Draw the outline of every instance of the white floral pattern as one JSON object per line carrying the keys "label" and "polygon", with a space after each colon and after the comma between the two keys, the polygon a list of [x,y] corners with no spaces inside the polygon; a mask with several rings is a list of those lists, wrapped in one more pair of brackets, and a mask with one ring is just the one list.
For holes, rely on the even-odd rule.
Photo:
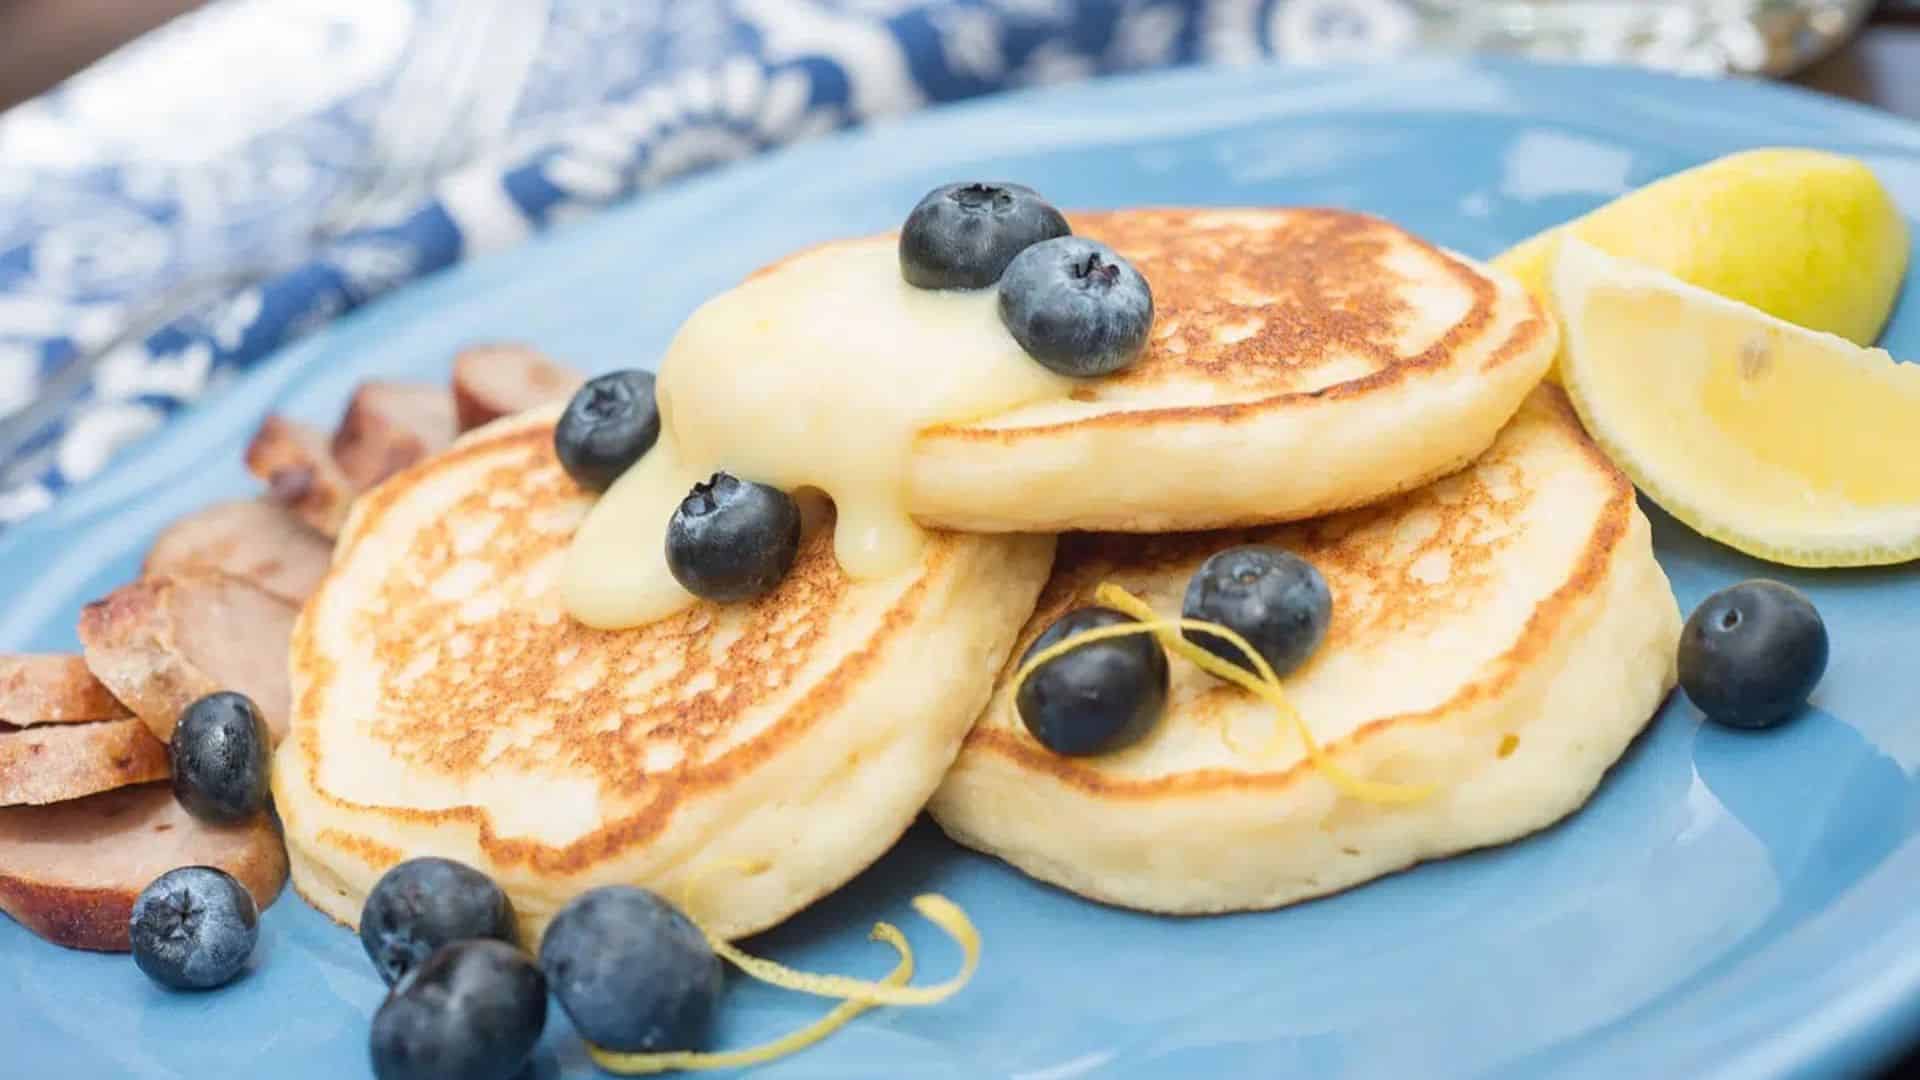
{"label": "white floral pattern", "polygon": [[31,400],[37,380],[37,355],[25,346],[16,344],[2,344],[0,348],[0,419],[17,412]]}
{"label": "white floral pattern", "polygon": [[41,510],[185,404],[354,307],[435,270],[672,179],[853,123],[1010,86],[1215,58],[1199,29],[1237,11],[1249,50],[1270,48],[1269,15],[1295,0],[356,0],[218,0],[73,79],[63,89],[0,117],[0,192],[11,212],[0,220],[0,524]]}
{"label": "white floral pattern", "polygon": [[1003,88],[1184,63],[1379,58],[1421,45],[1435,6],[1396,0],[459,0],[215,0],[0,119],[0,383],[0,526],[43,509],[201,393],[243,373],[283,345],[388,290],[673,178],[850,124]]}

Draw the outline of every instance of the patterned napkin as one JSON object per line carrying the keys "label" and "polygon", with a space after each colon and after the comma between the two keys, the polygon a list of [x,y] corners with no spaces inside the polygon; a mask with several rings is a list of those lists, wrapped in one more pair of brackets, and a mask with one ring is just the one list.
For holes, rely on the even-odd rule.
{"label": "patterned napkin", "polygon": [[1006,88],[1186,63],[1375,58],[1458,39],[1463,0],[353,0],[217,0],[77,76],[57,92],[0,115],[0,526],[38,512],[207,390],[370,299],[462,259],[516,243],[538,229],[681,176],[853,123]]}

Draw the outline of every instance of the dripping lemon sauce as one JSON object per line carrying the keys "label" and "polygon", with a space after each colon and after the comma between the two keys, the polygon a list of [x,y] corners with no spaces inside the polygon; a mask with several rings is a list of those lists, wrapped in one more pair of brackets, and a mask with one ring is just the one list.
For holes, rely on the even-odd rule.
{"label": "dripping lemon sauce", "polygon": [[693,483],[719,470],[789,492],[817,487],[835,502],[835,557],[848,576],[863,581],[889,577],[916,564],[926,538],[905,507],[905,478],[913,438],[928,427],[977,419],[1020,406],[1066,396],[1071,383],[1028,357],[999,320],[996,288],[932,291],[911,286],[901,276],[896,240],[882,237],[829,245],[789,259],[703,304],[679,330],[659,366],[656,396],[662,423],[659,441],[593,506],[572,542],[562,579],[562,602],[574,619],[600,629],[622,629],[664,618],[694,602],[667,569],[664,547],[667,523]]}

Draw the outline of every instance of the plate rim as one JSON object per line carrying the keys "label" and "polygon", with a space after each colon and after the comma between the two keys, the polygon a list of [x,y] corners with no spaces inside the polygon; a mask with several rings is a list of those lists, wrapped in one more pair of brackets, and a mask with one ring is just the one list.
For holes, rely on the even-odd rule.
{"label": "plate rim", "polygon": [[[1392,90],[1458,76],[1562,82],[1647,114],[1633,91],[1709,97],[1712,109],[1754,113],[1751,121],[1729,130],[1725,113],[1674,118],[1682,128],[1708,128],[1727,138],[1773,139],[1790,111],[1800,123],[1832,123],[1824,141],[1853,144],[1851,150],[1920,160],[1920,122],[1792,84],[1668,75],[1636,68],[1482,57],[1423,59],[1394,65],[1390,72],[1369,64],[1200,66],[1127,74],[1056,86],[1026,88],[890,118],[782,148],[624,198],[582,220],[557,224],[512,247],[480,253],[364,305],[306,338],[290,343],[179,412],[158,430],[133,443],[102,473],[66,490],[54,508],[0,531],[0,567],[38,545],[58,545],[64,531],[104,527],[99,515],[138,495],[128,491],[143,456],[178,457],[183,472],[201,455],[181,450],[238,414],[254,417],[316,374],[305,361],[325,354],[383,320],[407,319],[515,265],[567,247],[575,236],[614,215],[674,217],[684,204],[725,199],[730,192],[748,192],[790,173],[814,173],[848,153],[900,139],[925,141],[1002,122],[1031,122],[1032,116],[1100,105],[1103,98],[1163,94],[1174,100],[1211,90],[1255,116],[1281,118],[1307,109],[1253,101],[1260,91],[1348,89],[1347,103],[1377,101],[1385,114],[1451,111],[1444,103],[1414,110]],[[1864,947],[1838,957],[1826,973],[1867,976],[1710,1071],[1723,1077],[1871,1068],[1918,1044],[1920,1030],[1920,910],[1885,922],[1872,944],[1891,951],[1885,962],[1867,964]],[[1572,1053],[1574,1067],[1603,1065],[1616,1035],[1632,1042],[1645,1019],[1639,1009],[1545,1048],[1563,1054],[1584,1041],[1596,1050]],[[1920,867],[1920,830],[1816,915],[1825,915],[1877,879],[1910,862]],[[1523,106],[1513,113],[1560,130],[1567,125],[1542,115],[1557,106]],[[1193,117],[1183,130],[1198,133],[1229,122],[1218,114]],[[1910,230],[1920,231],[1914,215],[1903,213]],[[1089,133],[1073,146],[1098,143]],[[0,632],[13,621],[0,614]]]}

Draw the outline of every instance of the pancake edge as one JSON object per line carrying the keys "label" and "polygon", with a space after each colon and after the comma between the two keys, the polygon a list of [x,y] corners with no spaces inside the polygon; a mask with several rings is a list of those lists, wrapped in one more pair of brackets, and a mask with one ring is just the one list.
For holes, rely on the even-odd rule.
{"label": "pancake edge", "polygon": [[[654,802],[562,846],[498,833],[485,809],[471,804],[426,810],[357,804],[322,790],[307,728],[324,711],[333,658],[319,654],[314,625],[334,570],[296,623],[292,663],[296,676],[295,728],[274,757],[274,788],[286,829],[294,887],[313,906],[343,925],[357,925],[361,903],[381,873],[404,858],[432,853],[488,870],[511,896],[529,941],[573,894],[602,884],[638,884],[680,899],[708,931],[730,939],[774,926],[851,879],[886,852],[911,825],[951,764],[1044,584],[1054,548],[1052,536],[937,537],[922,573],[879,617],[877,630],[838,658],[759,738],[676,780],[676,798]],[[405,471],[357,501],[341,540],[356,545],[376,531],[380,519],[443,455]],[[489,453],[504,443],[542,437],[555,409],[543,408],[469,432],[446,455]],[[781,807],[802,802],[810,792],[830,800],[841,811],[801,823]],[[333,825],[374,816],[390,823],[377,840]],[[857,738],[860,718],[889,717],[882,738]],[[760,791],[777,790],[780,798],[746,799],[735,786],[749,782]],[[727,897],[725,909],[688,892]],[[925,664],[926,656],[949,657],[950,663]],[[992,618],[960,616],[999,608]]]}
{"label": "pancake edge", "polygon": [[[1545,378],[1559,346],[1559,326],[1537,299],[1507,272],[1436,246],[1373,214],[1308,207],[1164,207],[1145,207],[1121,213],[1323,213],[1376,221],[1400,233],[1407,243],[1438,263],[1475,298],[1469,310],[1428,349],[1357,379],[1315,389],[1222,404],[1115,410],[1077,419],[1018,427],[954,424],[926,428],[917,438],[909,473],[909,509],[921,524],[970,532],[1089,530],[1150,533],[1239,527],[1299,520],[1363,506],[1422,486],[1463,468],[1487,449],[1533,388]],[[1089,461],[1136,463],[1137,469],[1087,469]],[[1506,326],[1498,340],[1479,341],[1479,333]],[[1147,470],[1168,480],[1154,486],[1142,482]],[[1395,395],[1422,385],[1424,393]]]}
{"label": "pancake edge", "polygon": [[[1341,797],[1304,759],[1279,773],[1199,770],[1148,780],[1110,779],[1009,732],[978,727],[928,810],[954,841],[1005,860],[1029,875],[1099,902],[1167,914],[1210,914],[1275,908],[1340,891],[1423,862],[1518,839],[1556,823],[1581,808],[1673,689],[1681,615],[1651,545],[1651,528],[1628,482],[1583,435],[1580,444],[1610,474],[1613,490],[1572,573],[1535,607],[1520,637],[1477,678],[1435,709],[1375,719],[1326,747],[1346,768],[1362,776],[1408,782],[1443,774],[1454,778],[1430,800],[1409,807],[1381,806]],[[1087,841],[1101,836],[1131,855],[1165,848],[1179,875],[1088,866]],[[1053,824],[1044,830],[997,828],[990,818],[1019,812],[977,792],[1002,793],[1036,788]],[[1571,407],[1557,389],[1544,392],[1568,418]],[[1477,760],[1464,775],[1454,764],[1464,752]],[[1498,752],[1508,733],[1518,739],[1509,757]],[[1528,767],[1557,753],[1564,759],[1542,768]]]}

